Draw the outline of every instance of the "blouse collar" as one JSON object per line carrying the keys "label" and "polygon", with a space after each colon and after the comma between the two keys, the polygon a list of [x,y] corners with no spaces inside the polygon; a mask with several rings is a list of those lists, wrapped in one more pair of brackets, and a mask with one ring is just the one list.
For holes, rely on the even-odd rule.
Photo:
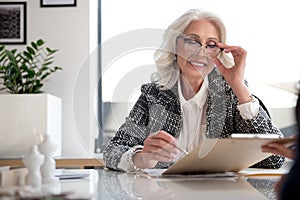
{"label": "blouse collar", "polygon": [[185,104],[193,103],[197,105],[200,108],[202,108],[204,105],[207,99],[208,91],[208,80],[207,76],[206,76],[199,91],[195,94],[195,96],[188,100],[185,99],[182,93],[180,81],[181,81],[179,77],[178,80],[178,90],[179,98],[181,106],[181,107]]}

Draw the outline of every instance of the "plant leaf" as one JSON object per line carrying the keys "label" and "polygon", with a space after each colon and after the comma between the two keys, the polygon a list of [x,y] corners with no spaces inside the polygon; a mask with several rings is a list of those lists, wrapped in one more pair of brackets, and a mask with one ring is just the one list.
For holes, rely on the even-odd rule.
{"label": "plant leaf", "polygon": [[37,40],[36,44],[39,46],[41,46],[45,43],[44,42],[42,39],[38,39],[40,40]]}
{"label": "plant leaf", "polygon": [[28,46],[27,49],[27,50],[30,54],[34,55],[35,53],[34,49]]}
{"label": "plant leaf", "polygon": [[29,59],[32,60],[33,58],[30,53],[29,53],[25,51],[23,54]]}
{"label": "plant leaf", "polygon": [[34,42],[31,42],[31,46],[36,50],[38,49],[38,45]]}

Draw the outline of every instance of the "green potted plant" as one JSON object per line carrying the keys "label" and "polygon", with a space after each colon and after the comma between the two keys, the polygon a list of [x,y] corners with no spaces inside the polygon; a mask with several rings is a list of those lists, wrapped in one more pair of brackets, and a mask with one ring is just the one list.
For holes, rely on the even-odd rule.
{"label": "green potted plant", "polygon": [[4,123],[0,123],[0,147],[1,145],[0,157],[20,157],[27,153],[31,146],[40,142],[40,137],[46,134],[52,135],[58,145],[58,149],[55,155],[61,155],[61,98],[44,92],[42,88],[47,77],[56,72],[62,70],[62,68],[54,65],[54,55],[59,50],[44,46],[46,41],[39,39],[24,48],[26,50],[14,49],[10,50],[5,46],[0,46],[0,91],[2,91],[0,97],[0,121]]}
{"label": "green potted plant", "polygon": [[56,66],[52,66],[54,57],[54,54],[59,50],[55,49],[52,49],[48,47],[44,47],[45,41],[40,39],[35,42],[31,42],[31,45],[26,47],[26,51],[20,52],[16,49],[11,50],[7,50],[4,45],[0,46],[0,73],[1,85],[0,90],[8,90],[9,93],[16,94],[42,93],[41,89],[43,85],[43,81],[50,75],[55,72],[63,68]]}

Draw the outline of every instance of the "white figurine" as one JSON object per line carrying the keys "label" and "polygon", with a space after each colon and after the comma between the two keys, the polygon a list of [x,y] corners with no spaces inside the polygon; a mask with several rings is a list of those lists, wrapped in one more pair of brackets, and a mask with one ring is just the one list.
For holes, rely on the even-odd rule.
{"label": "white figurine", "polygon": [[30,185],[34,187],[38,187],[41,186],[42,180],[40,168],[44,161],[44,156],[40,154],[36,145],[33,145],[28,155],[25,156],[22,160],[24,164],[27,168],[28,169],[28,173],[26,176],[26,180],[25,178],[26,185]]}
{"label": "white figurine", "polygon": [[39,151],[45,156],[45,159],[43,165],[41,166],[42,182],[46,184],[56,183],[58,182],[58,178],[56,178],[54,174],[56,166],[55,161],[53,158],[53,154],[54,154],[57,148],[57,144],[51,139],[50,135],[46,134],[44,139],[42,143],[38,146]]}

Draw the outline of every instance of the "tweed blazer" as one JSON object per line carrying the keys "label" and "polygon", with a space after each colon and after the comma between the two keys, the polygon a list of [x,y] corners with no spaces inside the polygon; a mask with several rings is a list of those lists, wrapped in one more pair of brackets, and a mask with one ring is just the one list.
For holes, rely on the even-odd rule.
{"label": "tweed blazer", "polygon": [[[176,138],[178,138],[181,131],[183,122],[177,84],[171,89],[161,89],[156,83],[148,83],[141,86],[141,95],[133,107],[125,121],[119,128],[116,133],[104,150],[103,156],[106,167],[113,169],[118,170],[117,166],[122,155],[131,148],[137,145],[143,145],[143,143],[150,133],[156,132],[160,130],[164,130]],[[238,101],[232,90],[223,77],[219,74],[217,70],[213,70],[208,76],[208,95],[206,115],[207,119],[206,138],[224,138],[228,137],[233,133],[252,133],[277,134],[283,136],[280,131],[272,122],[265,110],[260,105],[258,114],[254,119],[248,120],[243,119],[237,107]],[[284,162],[285,158],[277,155],[273,155],[260,162],[251,167],[269,168],[273,169],[280,168]],[[171,163],[158,162],[155,168],[167,168]]]}

